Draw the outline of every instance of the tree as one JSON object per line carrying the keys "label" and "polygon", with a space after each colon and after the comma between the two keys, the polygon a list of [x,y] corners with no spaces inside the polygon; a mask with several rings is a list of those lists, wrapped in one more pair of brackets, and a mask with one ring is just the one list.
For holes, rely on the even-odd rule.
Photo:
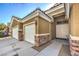
{"label": "tree", "polygon": [[5,27],[6,29],[6,25],[4,23],[0,23],[0,32],[2,29],[3,31]]}

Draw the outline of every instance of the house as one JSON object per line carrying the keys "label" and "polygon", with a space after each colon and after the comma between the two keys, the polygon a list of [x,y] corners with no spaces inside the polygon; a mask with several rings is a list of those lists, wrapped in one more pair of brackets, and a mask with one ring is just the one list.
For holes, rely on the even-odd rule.
{"label": "house", "polygon": [[[51,31],[52,27],[53,22],[52,24],[53,21],[53,18],[49,16],[46,14],[44,13],[46,12],[44,12],[38,8],[32,12],[28,15],[26,16],[22,19],[14,16],[12,18],[11,25],[12,29],[11,27],[12,31],[12,37],[16,38],[15,39],[28,41],[29,42],[37,46],[41,45],[42,44],[51,40],[52,30]],[[42,43],[39,42],[40,40],[41,42]]]}
{"label": "house", "polygon": [[[22,35],[23,35],[22,30],[23,32],[22,28],[23,26],[21,20],[20,22],[21,19],[17,17],[13,16],[12,17],[10,27],[10,32],[12,37],[18,40],[23,40]],[[20,33],[21,33],[21,34],[20,35]]]}
{"label": "house", "polygon": [[[70,4],[58,3],[56,4],[52,7],[47,10],[43,11],[38,8],[23,18],[19,18],[15,16],[12,16],[10,27],[11,27],[12,37],[18,40],[22,41],[24,40],[29,42],[35,45],[35,46],[39,46],[47,42],[52,40],[53,39],[57,38],[58,39],[67,39],[71,36],[69,35],[74,36],[79,36],[79,30],[78,32],[79,28],[78,30],[78,24],[75,24],[79,22],[77,19],[78,19],[78,15],[77,11],[78,12],[79,12],[78,9],[77,9],[79,5],[79,4]],[[76,19],[78,21],[73,21]],[[76,6],[77,8],[75,8]],[[75,15],[76,15],[77,15],[76,17]],[[76,10],[76,13],[75,12]]]}
{"label": "house", "polygon": [[65,8],[64,4],[60,3],[59,4],[55,4],[54,6],[49,9],[45,11],[42,11],[42,10],[38,8],[23,18],[19,18],[15,16],[12,16],[10,27],[11,27],[12,37],[19,40],[24,40],[29,42],[37,46],[39,46],[51,40],[56,38],[61,39],[67,39],[68,35],[69,35],[69,31],[68,22],[69,22],[65,17]]}

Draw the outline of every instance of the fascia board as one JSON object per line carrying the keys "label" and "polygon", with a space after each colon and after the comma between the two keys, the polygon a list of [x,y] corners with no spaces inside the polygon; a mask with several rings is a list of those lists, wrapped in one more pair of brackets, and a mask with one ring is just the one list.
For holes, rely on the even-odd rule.
{"label": "fascia board", "polygon": [[64,7],[63,3],[62,5],[55,7],[57,8],[52,8],[52,9],[45,12],[47,14],[48,14],[55,11],[56,10],[63,8],[64,8]]}
{"label": "fascia board", "polygon": [[26,19],[21,22],[29,21],[28,20],[33,18],[37,16],[39,16],[45,19],[50,22],[52,21],[50,20],[54,18],[50,18],[43,14],[41,11],[37,10],[36,12],[31,15],[27,17],[26,18]]}
{"label": "fascia board", "polygon": [[38,14],[37,12],[36,14],[34,14],[30,16],[29,16],[25,19],[21,21],[23,22],[28,21],[28,20],[33,18],[39,15]]}

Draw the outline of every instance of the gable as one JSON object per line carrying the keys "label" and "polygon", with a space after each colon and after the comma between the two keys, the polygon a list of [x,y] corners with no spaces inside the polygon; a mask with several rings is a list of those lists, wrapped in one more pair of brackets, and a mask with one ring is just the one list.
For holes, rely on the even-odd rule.
{"label": "gable", "polygon": [[11,27],[17,25],[18,25],[19,22],[22,22],[16,18],[17,17],[12,16],[10,24]]}
{"label": "gable", "polygon": [[49,16],[39,9],[36,10],[24,18],[23,18],[22,22],[28,21],[29,20],[35,17],[39,16],[43,18],[49,22],[52,22],[53,20],[53,18],[49,17]]}

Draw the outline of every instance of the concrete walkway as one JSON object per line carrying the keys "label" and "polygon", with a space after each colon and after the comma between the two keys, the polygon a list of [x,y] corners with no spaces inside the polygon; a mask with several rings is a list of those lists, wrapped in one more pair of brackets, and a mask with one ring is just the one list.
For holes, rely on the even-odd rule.
{"label": "concrete walkway", "polygon": [[52,44],[51,44],[40,52],[40,53],[37,54],[37,56],[58,56],[59,53],[61,49],[63,44],[66,45],[68,45],[68,41],[67,40],[55,39],[53,41],[52,39]]}
{"label": "concrete walkway", "polygon": [[60,50],[62,46],[62,44],[58,42],[55,41],[47,47],[38,54],[36,55],[39,56],[57,56],[58,55]]}

